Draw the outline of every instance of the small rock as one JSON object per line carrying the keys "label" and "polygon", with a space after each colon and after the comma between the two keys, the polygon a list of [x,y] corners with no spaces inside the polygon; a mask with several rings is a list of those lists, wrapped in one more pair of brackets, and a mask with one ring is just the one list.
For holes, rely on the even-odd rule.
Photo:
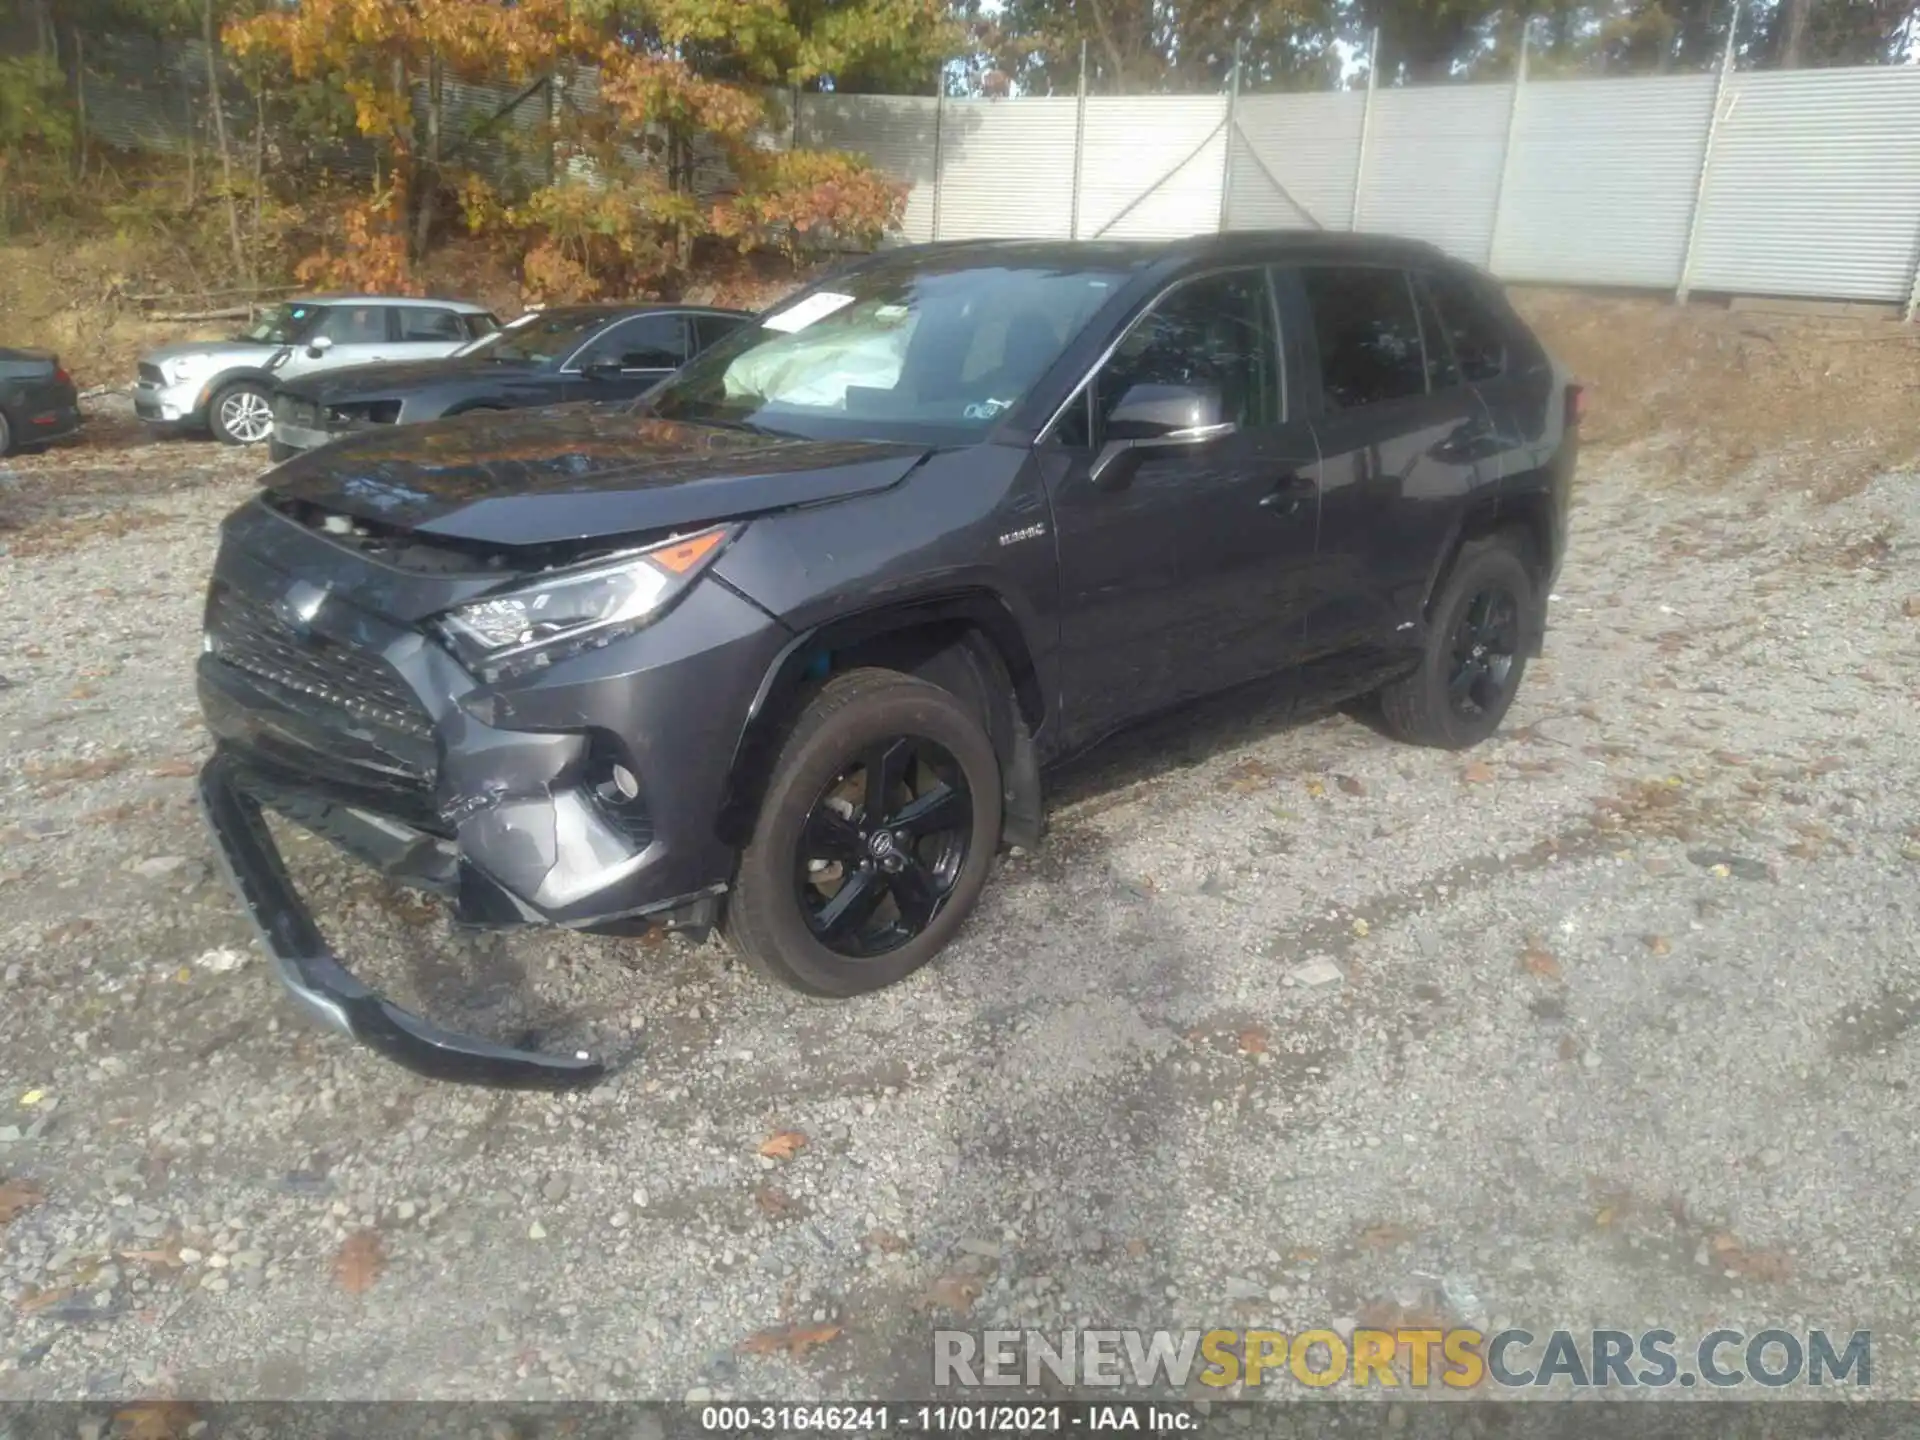
{"label": "small rock", "polygon": [[19,1141],[22,1137],[22,1131],[20,1127],[13,1125],[0,1126],[0,1143],[11,1143]]}
{"label": "small rock", "polygon": [[193,962],[197,968],[213,973],[226,973],[239,969],[247,963],[250,957],[248,951],[235,947],[221,947],[204,952]]}
{"label": "small rock", "polygon": [[1590,1049],[1581,1057],[1581,1065],[1588,1070],[1597,1070],[1601,1064],[1601,1058],[1597,1052]]}
{"label": "small rock", "polygon": [[131,866],[132,872],[145,878],[157,878],[168,874],[188,863],[188,857],[180,855],[153,856],[140,861]]}
{"label": "small rock", "polygon": [[955,1246],[960,1252],[988,1259],[998,1259],[1001,1254],[1001,1247],[993,1241],[977,1239],[963,1239]]}
{"label": "small rock", "polygon": [[203,1252],[196,1248],[184,1247],[178,1251],[178,1256],[181,1262],[188,1265],[200,1263],[204,1258]]}
{"label": "small rock", "polygon": [[1769,1170],[1778,1168],[1784,1161],[1784,1155],[1779,1149],[1770,1147],[1760,1152],[1759,1161],[1762,1167]]}
{"label": "small rock", "polygon": [[687,1390],[684,1395],[684,1401],[691,1404],[711,1401],[714,1397],[713,1391],[707,1386],[696,1386]]}
{"label": "small rock", "polygon": [[549,1202],[558,1202],[564,1200],[569,1190],[569,1183],[566,1177],[557,1175],[549,1179],[543,1189],[543,1195]]}
{"label": "small rock", "polygon": [[1259,1281],[1247,1277],[1231,1276],[1226,1279],[1226,1293],[1230,1300],[1258,1301],[1267,1297],[1267,1287]]}
{"label": "small rock", "polygon": [[224,1293],[229,1289],[230,1283],[226,1276],[216,1273],[210,1273],[202,1281],[201,1288],[216,1293]]}
{"label": "small rock", "polygon": [[547,1232],[541,1222],[535,1220],[530,1224],[527,1234],[529,1239],[538,1241],[547,1238]]}
{"label": "small rock", "polygon": [[396,1215],[399,1220],[404,1222],[413,1220],[417,1213],[417,1207],[414,1201],[408,1200],[402,1200],[396,1207]]}
{"label": "small rock", "polygon": [[1333,961],[1322,957],[1292,969],[1289,976],[1296,984],[1310,988],[1318,988],[1339,983],[1344,979],[1342,971]]}

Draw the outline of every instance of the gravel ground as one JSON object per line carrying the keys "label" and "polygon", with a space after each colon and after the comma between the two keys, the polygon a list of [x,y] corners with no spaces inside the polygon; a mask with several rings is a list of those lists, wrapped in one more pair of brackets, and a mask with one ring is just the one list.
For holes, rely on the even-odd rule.
{"label": "gravel ground", "polygon": [[[1909,1333],[1920,1316],[1920,1134],[1910,1090],[1920,931],[1920,485],[1894,474],[1832,505],[1796,494],[1790,471],[1689,494],[1657,445],[1590,455],[1548,646],[1500,737],[1467,758],[1397,747],[1345,715],[1299,716],[1276,695],[1240,698],[1130,737],[1060,779],[1047,846],[1009,861],[944,961],[887,994],[836,1006],[773,992],[710,947],[533,936],[474,940],[308,843],[295,869],[343,952],[445,1017],[560,1024],[611,1048],[624,1068],[595,1092],[552,1098],[430,1085],[298,1020],[278,996],[201,834],[188,779],[204,748],[189,680],[217,517],[248,493],[252,459],[200,443],[145,444],[110,433],[81,449],[15,461],[0,484],[0,731],[0,1170],[30,1201],[0,1231],[0,1398],[285,1397],[924,1396],[933,1325],[1302,1326],[1428,1313],[1502,1327],[1872,1328],[1876,1393],[1920,1396]],[[759,1153],[778,1132],[797,1132],[789,1159]]]}

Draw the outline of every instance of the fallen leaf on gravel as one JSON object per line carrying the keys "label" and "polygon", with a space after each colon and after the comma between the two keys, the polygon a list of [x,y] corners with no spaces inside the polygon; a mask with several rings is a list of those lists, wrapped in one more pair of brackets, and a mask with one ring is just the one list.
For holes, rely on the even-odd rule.
{"label": "fallen leaf on gravel", "polygon": [[874,1229],[865,1238],[868,1245],[885,1254],[904,1254],[909,1248],[909,1242],[898,1235],[883,1229]]}
{"label": "fallen leaf on gravel", "polygon": [[99,693],[97,687],[85,684],[73,686],[67,693],[67,699],[78,701],[92,698]]}
{"label": "fallen leaf on gravel", "polygon": [[1129,1256],[1136,1259],[1142,1258],[1148,1253],[1148,1246],[1143,1240],[1136,1238],[1125,1241],[1124,1249]]}
{"label": "fallen leaf on gravel", "polygon": [[1325,787],[1319,780],[1308,780],[1306,784],[1306,791],[1310,797],[1319,798],[1325,795]]}
{"label": "fallen leaf on gravel", "polygon": [[0,1225],[6,1224],[20,1214],[42,1202],[45,1198],[44,1191],[32,1182],[24,1180],[0,1181]]}
{"label": "fallen leaf on gravel", "polygon": [[803,1133],[796,1131],[781,1131],[773,1134],[760,1145],[758,1152],[761,1156],[781,1160],[791,1160],[799,1150],[806,1147],[809,1141]]}
{"label": "fallen leaf on gravel", "polygon": [[28,765],[26,769],[28,774],[37,780],[47,782],[97,780],[115,773],[125,767],[131,757],[126,751],[115,751],[88,759],[57,763],[45,766]]}
{"label": "fallen leaf on gravel", "polygon": [[922,1303],[922,1308],[944,1308],[956,1314],[967,1314],[983,1289],[981,1278],[971,1274],[953,1272],[943,1275],[934,1281]]}
{"label": "fallen leaf on gravel", "polygon": [[1358,1237],[1359,1243],[1365,1248],[1378,1251],[1394,1248],[1412,1239],[1412,1233],[1398,1224],[1382,1222],[1372,1225],[1361,1231]]}
{"label": "fallen leaf on gravel", "polygon": [[96,922],[87,918],[82,917],[71,919],[51,927],[43,933],[43,940],[49,943],[63,943],[86,933],[96,928]]}
{"label": "fallen leaf on gravel", "polygon": [[1250,1027],[1239,1032],[1237,1039],[1239,1048],[1243,1053],[1254,1054],[1265,1053],[1268,1049],[1268,1033],[1258,1027]]}
{"label": "fallen leaf on gravel", "polygon": [[1468,764],[1461,772],[1461,778],[1464,783],[1479,784],[1489,783],[1495,780],[1495,772],[1485,762],[1475,761]]}
{"label": "fallen leaf on gravel", "polygon": [[1643,943],[1655,956],[1664,956],[1671,953],[1671,943],[1664,935],[1650,933],[1642,936]]}
{"label": "fallen leaf on gravel", "polygon": [[27,1294],[23,1294],[17,1303],[17,1309],[24,1315],[30,1315],[51,1307],[71,1298],[76,1292],[73,1286],[63,1286],[50,1289],[33,1291]]}
{"label": "fallen leaf on gravel", "polygon": [[788,1213],[793,1207],[793,1200],[783,1191],[773,1186],[764,1186],[755,1190],[754,1197],[757,1206],[767,1216],[777,1218]]}
{"label": "fallen leaf on gravel", "polygon": [[743,1353],[765,1355],[784,1353],[796,1361],[804,1359],[808,1352],[831,1341],[841,1333],[841,1327],[832,1323],[812,1326],[763,1331],[740,1343],[736,1348]]}
{"label": "fallen leaf on gravel", "polygon": [[1366,788],[1362,781],[1356,777],[1345,775],[1336,775],[1336,781],[1339,787],[1344,793],[1355,796],[1363,796],[1367,793]]}
{"label": "fallen leaf on gravel", "polygon": [[374,1286],[385,1266],[386,1260],[380,1236],[376,1231],[362,1229],[348,1236],[336,1254],[334,1269],[336,1279],[342,1288],[351,1294],[363,1294]]}
{"label": "fallen leaf on gravel", "polygon": [[1710,1238],[1708,1244],[1713,1260],[1721,1269],[1733,1272],[1741,1277],[1774,1284],[1786,1279],[1793,1273],[1790,1257],[1780,1251],[1767,1249],[1749,1250],[1732,1233],[1720,1232]]}
{"label": "fallen leaf on gravel", "polygon": [[180,1248],[177,1238],[160,1248],[119,1251],[119,1259],[145,1264],[164,1269],[184,1269],[185,1263],[180,1256]]}
{"label": "fallen leaf on gravel", "polygon": [[1571,1061],[1579,1058],[1583,1048],[1580,1041],[1573,1035],[1563,1035],[1557,1046],[1558,1057],[1563,1061]]}
{"label": "fallen leaf on gravel", "polygon": [[165,760],[149,769],[149,775],[159,778],[188,778],[197,775],[201,767],[198,761],[185,757]]}
{"label": "fallen leaf on gravel", "polygon": [[197,1419],[195,1407],[190,1403],[174,1400],[142,1401],[117,1410],[114,1416],[116,1440],[182,1440],[189,1434]]}
{"label": "fallen leaf on gravel", "polygon": [[1526,973],[1551,979],[1560,979],[1563,972],[1559,963],[1551,953],[1536,945],[1529,945],[1523,952],[1521,958],[1521,967]]}

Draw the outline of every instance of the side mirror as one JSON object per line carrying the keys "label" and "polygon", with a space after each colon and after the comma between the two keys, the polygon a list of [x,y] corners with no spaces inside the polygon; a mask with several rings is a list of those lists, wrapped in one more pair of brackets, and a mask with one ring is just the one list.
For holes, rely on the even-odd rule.
{"label": "side mirror", "polygon": [[1125,469],[1117,462],[1137,451],[1207,444],[1235,433],[1238,425],[1223,418],[1224,405],[1219,389],[1209,386],[1138,384],[1128,390],[1105,421],[1106,439],[1089,472],[1093,484],[1119,484]]}
{"label": "side mirror", "polygon": [[307,353],[310,358],[320,359],[332,348],[334,343],[330,337],[323,335],[312,338],[307,347]]}

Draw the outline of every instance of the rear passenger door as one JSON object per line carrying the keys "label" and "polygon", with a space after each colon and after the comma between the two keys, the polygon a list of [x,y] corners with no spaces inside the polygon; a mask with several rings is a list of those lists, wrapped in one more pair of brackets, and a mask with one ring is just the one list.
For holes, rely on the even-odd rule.
{"label": "rear passenger door", "polygon": [[1315,264],[1284,271],[1288,301],[1316,351],[1313,427],[1319,446],[1320,531],[1314,564],[1314,592],[1306,623],[1306,647],[1311,656],[1399,643],[1411,635],[1439,558],[1475,489],[1497,477],[1490,414],[1461,371],[1427,301],[1409,270],[1387,265]]}

